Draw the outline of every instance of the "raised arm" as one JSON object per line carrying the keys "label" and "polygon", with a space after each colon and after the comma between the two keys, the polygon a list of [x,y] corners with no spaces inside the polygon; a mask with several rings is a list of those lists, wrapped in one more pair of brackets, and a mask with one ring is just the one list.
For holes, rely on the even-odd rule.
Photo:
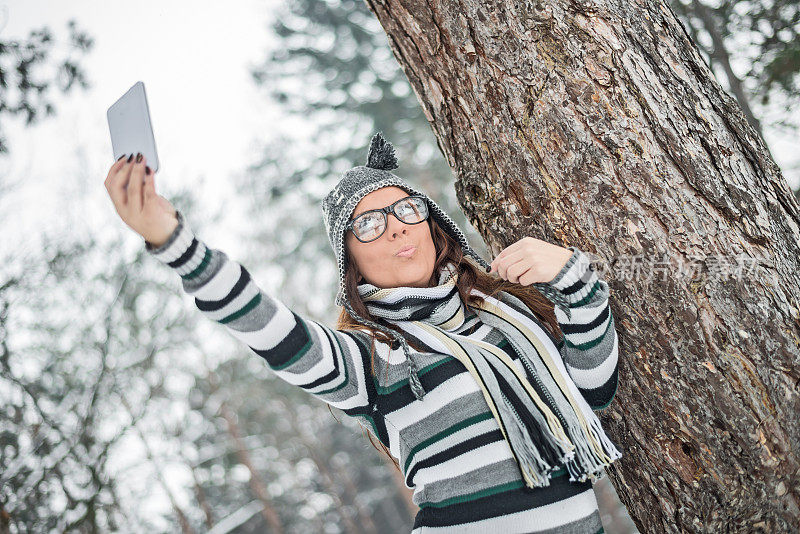
{"label": "raised arm", "polygon": [[245,267],[229,258],[224,252],[209,248],[195,236],[181,213],[177,211],[178,225],[166,241],[158,247],[145,240],[145,249],[158,260],[173,269],[181,278],[184,291],[194,297],[197,308],[209,319],[225,326],[227,330],[265,360],[274,373],[288,383],[299,386],[314,396],[352,416],[369,414],[375,397],[375,390],[370,371],[369,336],[362,331],[338,331],[299,316],[278,300],[261,290]]}
{"label": "raised arm", "polygon": [[242,341],[266,361],[276,375],[291,384],[296,385],[349,415],[367,420],[379,436],[385,437],[385,432],[378,432],[370,409],[374,408],[375,388],[370,372],[368,334],[359,330],[337,331],[298,316],[276,299],[261,291],[243,266],[231,260],[221,251],[210,249],[193,234],[182,215],[168,200],[157,193],[155,187],[155,173],[148,167],[144,156],[131,154],[126,160],[124,155],[111,165],[104,184],[118,214],[125,224],[145,239],[146,250],[181,276],[184,291],[194,297],[196,306],[210,319],[224,325],[233,336]]}
{"label": "raised arm", "polygon": [[615,395],[618,383],[618,339],[609,303],[609,287],[607,282],[599,278],[587,255],[576,247],[570,246],[573,253],[560,271],[548,284],[561,292],[569,303],[571,319],[556,305],[555,314],[564,335],[564,341],[560,347],[564,355],[566,368],[579,390],[593,410],[599,410],[608,406]]}

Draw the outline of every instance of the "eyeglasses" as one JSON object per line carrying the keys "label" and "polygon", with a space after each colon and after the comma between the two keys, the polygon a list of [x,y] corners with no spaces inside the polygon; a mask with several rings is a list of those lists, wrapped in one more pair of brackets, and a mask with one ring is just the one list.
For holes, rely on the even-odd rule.
{"label": "eyeglasses", "polygon": [[366,211],[348,222],[345,228],[345,232],[351,229],[358,240],[365,243],[378,239],[385,231],[388,225],[388,214],[393,213],[397,219],[407,224],[417,224],[426,220],[429,215],[428,206],[424,196],[413,195],[398,200],[391,205],[383,208]]}

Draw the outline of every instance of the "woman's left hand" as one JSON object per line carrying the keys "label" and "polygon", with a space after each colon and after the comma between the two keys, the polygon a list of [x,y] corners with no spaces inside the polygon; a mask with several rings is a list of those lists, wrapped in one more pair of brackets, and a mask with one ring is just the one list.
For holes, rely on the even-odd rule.
{"label": "woman's left hand", "polygon": [[524,286],[539,282],[546,283],[552,281],[565,265],[572,254],[572,250],[531,237],[525,237],[505,248],[492,262],[490,273],[494,272],[507,281],[520,284]]}

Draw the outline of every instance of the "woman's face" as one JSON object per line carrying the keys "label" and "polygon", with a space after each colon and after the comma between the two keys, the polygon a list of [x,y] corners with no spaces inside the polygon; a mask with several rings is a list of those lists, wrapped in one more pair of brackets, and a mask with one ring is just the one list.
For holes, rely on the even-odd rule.
{"label": "woman's face", "polygon": [[[366,243],[359,241],[349,229],[345,237],[345,246],[358,271],[365,281],[381,288],[406,286],[415,287],[427,287],[434,269],[436,253],[428,221],[416,224],[407,224],[401,221],[393,214],[387,215],[387,225],[384,233],[376,240]],[[398,200],[410,196],[403,189],[393,186],[386,186],[368,194],[357,204],[350,218],[351,220],[366,211],[386,207]],[[409,255],[396,255],[400,250],[410,245],[416,248]]]}

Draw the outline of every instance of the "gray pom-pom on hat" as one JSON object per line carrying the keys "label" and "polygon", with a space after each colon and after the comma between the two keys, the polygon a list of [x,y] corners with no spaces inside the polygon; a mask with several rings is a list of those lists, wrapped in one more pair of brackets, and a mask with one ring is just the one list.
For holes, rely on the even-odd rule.
{"label": "gray pom-pom on hat", "polygon": [[381,133],[377,133],[371,140],[366,166],[374,169],[391,170],[398,167],[397,159],[393,145],[384,139]]}

